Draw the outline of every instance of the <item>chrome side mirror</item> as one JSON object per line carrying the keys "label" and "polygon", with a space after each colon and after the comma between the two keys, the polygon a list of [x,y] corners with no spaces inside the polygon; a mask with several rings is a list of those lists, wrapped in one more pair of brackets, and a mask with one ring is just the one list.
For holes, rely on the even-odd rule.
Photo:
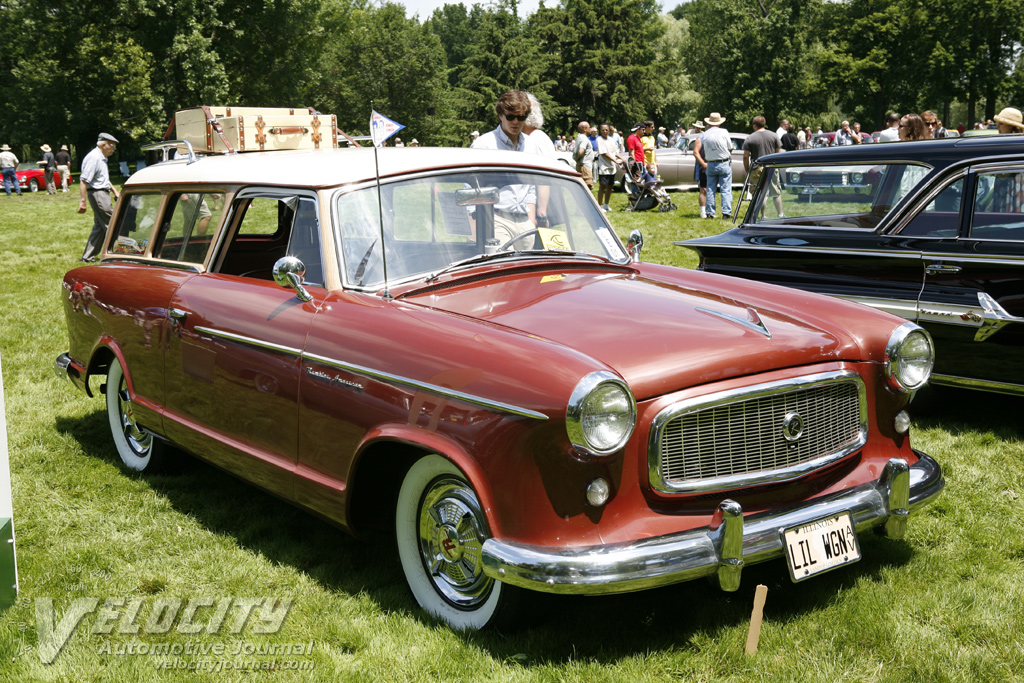
{"label": "chrome side mirror", "polygon": [[627,243],[627,252],[634,263],[640,262],[640,256],[644,243],[644,239],[640,230],[638,229],[633,229],[630,234]]}
{"label": "chrome side mirror", "polygon": [[299,300],[306,302],[312,300],[312,297],[302,285],[306,270],[302,261],[293,256],[286,256],[279,259],[273,267],[273,278],[278,285],[284,288],[295,289]]}

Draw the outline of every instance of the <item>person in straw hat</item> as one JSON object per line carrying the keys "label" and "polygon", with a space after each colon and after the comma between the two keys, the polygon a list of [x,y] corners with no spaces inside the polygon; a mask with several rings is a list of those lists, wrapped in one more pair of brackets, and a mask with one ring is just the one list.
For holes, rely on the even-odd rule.
{"label": "person in straw hat", "polygon": [[1024,132],[1024,122],[1021,111],[1017,109],[1008,107],[1004,109],[994,117],[999,134],[1011,134]]}
{"label": "person in straw hat", "polygon": [[56,191],[54,181],[54,173],[56,169],[56,163],[54,155],[49,145],[45,144],[40,148],[43,152],[43,159],[40,163],[44,168],[44,177],[48,195],[55,195]]}
{"label": "person in straw hat", "polygon": [[729,220],[732,216],[732,181],[731,142],[729,133],[722,125],[726,120],[719,112],[714,112],[704,120],[709,128],[703,133],[700,151],[700,159],[707,176],[708,193],[706,213],[708,217],[714,217],[716,211],[715,192],[720,193],[722,205],[722,218]]}
{"label": "person in straw hat", "polygon": [[9,146],[5,142],[0,149],[0,171],[2,171],[3,183],[7,196],[11,196],[11,184],[20,196],[21,192],[16,173],[17,166],[20,162]]}
{"label": "person in straw hat", "polygon": [[56,154],[57,171],[61,174],[62,188],[62,192],[66,193],[68,190],[68,185],[70,178],[70,174],[71,158],[66,144],[64,144]]}

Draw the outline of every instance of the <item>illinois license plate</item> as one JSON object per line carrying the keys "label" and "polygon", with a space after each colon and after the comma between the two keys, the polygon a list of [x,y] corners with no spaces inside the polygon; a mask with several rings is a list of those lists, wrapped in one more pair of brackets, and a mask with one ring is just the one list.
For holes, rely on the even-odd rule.
{"label": "illinois license plate", "polygon": [[816,521],[783,530],[782,535],[790,574],[793,581],[798,582],[816,575],[859,560],[861,556],[858,540],[849,512],[842,512]]}

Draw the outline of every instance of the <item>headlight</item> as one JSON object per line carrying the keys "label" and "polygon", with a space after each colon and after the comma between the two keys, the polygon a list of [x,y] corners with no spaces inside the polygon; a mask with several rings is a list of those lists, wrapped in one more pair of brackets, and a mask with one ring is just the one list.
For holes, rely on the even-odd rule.
{"label": "headlight", "polygon": [[863,173],[852,173],[851,179],[854,184],[859,184],[863,182]]}
{"label": "headlight", "polygon": [[788,181],[793,184],[798,184],[801,178],[800,174],[796,172],[792,172],[788,174]]}
{"label": "headlight", "polygon": [[636,422],[636,403],[631,391],[622,379],[607,371],[599,371],[588,374],[576,386],[570,398],[566,413],[567,431],[570,441],[580,452],[590,455],[606,455],[621,449],[631,436]]}
{"label": "headlight", "polygon": [[927,331],[912,323],[905,323],[895,330],[890,337],[886,349],[885,372],[891,386],[899,391],[912,391],[918,389],[928,382],[934,362],[934,354],[932,341]]}

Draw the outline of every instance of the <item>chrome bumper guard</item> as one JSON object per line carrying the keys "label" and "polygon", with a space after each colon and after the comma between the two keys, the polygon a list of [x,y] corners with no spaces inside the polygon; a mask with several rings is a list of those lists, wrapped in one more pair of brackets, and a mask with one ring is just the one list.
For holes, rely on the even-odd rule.
{"label": "chrome bumper guard", "polygon": [[878,481],[816,499],[792,507],[755,514],[744,518],[741,505],[729,499],[721,501],[709,526],[677,534],[615,545],[559,550],[488,539],[483,546],[484,571],[490,577],[512,585],[543,592],[567,594],[611,594],[647,589],[715,574],[723,591],[738,590],[743,566],[784,556],[781,530],[849,510],[858,533],[879,526],[889,538],[902,538],[909,514],[932,501],[945,485],[940,465],[928,455],[916,451],[919,461],[910,467],[903,458],[891,458]]}
{"label": "chrome bumper guard", "polygon": [[73,383],[69,372],[72,362],[68,353],[63,353],[55,359],[54,368],[55,374],[59,377]]}

